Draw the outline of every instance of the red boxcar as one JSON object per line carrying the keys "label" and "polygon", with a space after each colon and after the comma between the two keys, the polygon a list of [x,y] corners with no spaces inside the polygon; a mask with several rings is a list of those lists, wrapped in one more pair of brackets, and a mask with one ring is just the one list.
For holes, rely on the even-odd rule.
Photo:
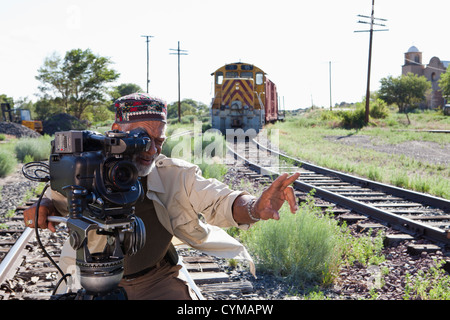
{"label": "red boxcar", "polygon": [[265,111],[265,122],[268,123],[272,123],[277,121],[278,119],[278,98],[276,85],[270,80],[266,78],[266,87],[265,94],[266,92]]}

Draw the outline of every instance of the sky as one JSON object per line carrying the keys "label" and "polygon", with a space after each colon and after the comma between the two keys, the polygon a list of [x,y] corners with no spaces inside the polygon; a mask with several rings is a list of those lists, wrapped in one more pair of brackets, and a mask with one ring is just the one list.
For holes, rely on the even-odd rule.
{"label": "sky", "polygon": [[[16,100],[26,98],[36,102],[39,83],[35,78],[45,59],[55,53],[63,57],[66,52],[73,49],[91,50],[94,54],[109,57],[112,62],[110,66],[121,75],[113,85],[133,82],[146,91],[147,71],[147,45],[145,35],[151,36],[149,44],[149,93],[162,98],[169,103],[178,101],[178,57],[173,54],[178,45],[188,54],[180,56],[181,86],[181,99],[189,98],[209,105],[213,96],[213,72],[226,63],[241,62],[253,64],[264,70],[277,87],[281,106],[287,110],[317,106],[329,107],[331,90],[331,103],[360,102],[366,94],[369,45],[369,32],[354,32],[369,29],[370,25],[357,22],[370,20],[357,15],[371,16],[372,0],[280,0],[276,1],[260,0],[129,0],[125,1],[87,0],[0,0],[0,92]],[[374,32],[370,84],[371,91],[379,89],[380,78],[400,75],[405,53],[414,44],[423,54],[423,63],[427,64],[434,55],[443,60],[450,60],[450,42],[446,39],[450,0],[375,0],[374,17],[386,19],[385,27],[375,26],[375,30],[384,28],[389,31]]]}

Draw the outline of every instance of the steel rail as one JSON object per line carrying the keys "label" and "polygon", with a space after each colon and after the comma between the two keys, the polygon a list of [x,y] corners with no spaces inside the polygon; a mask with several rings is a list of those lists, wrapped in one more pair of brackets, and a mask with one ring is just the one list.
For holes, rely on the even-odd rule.
{"label": "steel rail", "polygon": [[391,224],[391,227],[400,229],[407,232],[411,232],[446,244],[450,244],[450,236],[447,231],[404,217],[392,213],[361,202],[315,186],[296,180],[294,183],[295,187],[305,192],[309,192],[314,189],[315,191],[314,195],[347,208],[351,209],[357,212]]}
{"label": "steel rail", "polygon": [[287,159],[295,165],[302,167],[302,168],[320,173],[337,177],[346,182],[357,184],[362,187],[367,187],[371,189],[380,189],[390,193],[392,195],[401,197],[413,201],[418,201],[423,204],[425,204],[445,210],[450,210],[450,200],[445,199],[410,190],[408,190],[397,187],[374,181],[369,180],[322,167],[297,159],[291,157],[287,155],[274,150],[270,150],[257,142],[253,140],[258,149],[261,148]]}
{"label": "steel rail", "polygon": [[[315,195],[323,199],[353,210],[361,214],[369,216],[381,221],[388,223],[393,227],[405,232],[413,233],[446,244],[450,244],[450,232],[410,219],[395,214],[361,202],[304,182],[299,179],[294,182],[294,187],[304,192],[309,192],[315,189]],[[321,167],[304,162],[268,148],[261,145],[253,139],[252,142],[256,144],[258,148],[264,149],[265,151],[272,152],[283,158],[286,158],[296,166],[327,175],[336,176],[347,182],[374,189],[381,189],[386,190],[397,196],[438,207],[442,209],[446,209],[450,208],[450,201],[432,196],[387,185]],[[253,170],[263,175],[276,177],[281,174],[270,168],[263,167],[238,154],[227,145],[227,148],[234,153],[234,159],[240,159]]]}
{"label": "steel rail", "polygon": [[17,270],[16,270],[22,261],[19,258],[22,252],[25,247],[29,242],[31,238],[34,234],[34,229],[27,227],[19,238],[11,248],[7,255],[5,256],[0,265],[0,284],[7,280],[12,278],[16,274]]}

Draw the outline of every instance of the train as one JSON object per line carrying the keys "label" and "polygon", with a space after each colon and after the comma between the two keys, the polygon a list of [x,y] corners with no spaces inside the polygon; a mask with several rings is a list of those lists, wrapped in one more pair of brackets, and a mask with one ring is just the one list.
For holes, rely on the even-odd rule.
{"label": "train", "polygon": [[214,96],[212,99],[210,107],[211,113],[211,126],[225,134],[227,129],[242,129],[246,131],[253,128],[258,133],[266,123],[273,123],[277,121],[284,120],[284,113],[279,111],[279,106],[277,88],[274,82],[270,80],[262,69],[252,64],[238,62],[224,65],[211,74],[214,78]]}

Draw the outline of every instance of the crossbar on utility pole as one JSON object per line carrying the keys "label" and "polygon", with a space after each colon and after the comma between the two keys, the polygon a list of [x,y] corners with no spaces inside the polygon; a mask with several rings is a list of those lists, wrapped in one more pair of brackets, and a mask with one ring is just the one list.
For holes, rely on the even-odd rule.
{"label": "crossbar on utility pole", "polygon": [[387,21],[386,19],[378,18],[374,17],[374,0],[372,0],[372,9],[370,17],[362,15],[357,16],[364,18],[369,18],[371,22],[363,21],[358,21],[358,23],[370,24],[370,30],[365,30],[353,31],[356,32],[370,32],[369,43],[369,53],[368,64],[367,87],[366,91],[365,118],[366,125],[369,121],[369,113],[370,91],[370,81],[371,67],[372,53],[373,31],[388,31],[388,29],[373,30],[373,25],[384,26],[386,25],[382,24],[373,22],[376,20]]}
{"label": "crossbar on utility pole", "polygon": [[153,36],[145,35],[140,36],[146,38],[147,48],[147,83],[146,85],[147,91],[146,91],[148,94],[149,90],[149,81],[150,83],[149,76],[149,46],[150,38],[153,38]]}
{"label": "crossbar on utility pole", "polygon": [[178,121],[181,122],[181,111],[180,92],[180,55],[187,55],[188,50],[180,50],[180,43],[178,40],[178,48],[176,49],[170,49],[168,50],[177,51],[169,54],[174,54],[178,55]]}

